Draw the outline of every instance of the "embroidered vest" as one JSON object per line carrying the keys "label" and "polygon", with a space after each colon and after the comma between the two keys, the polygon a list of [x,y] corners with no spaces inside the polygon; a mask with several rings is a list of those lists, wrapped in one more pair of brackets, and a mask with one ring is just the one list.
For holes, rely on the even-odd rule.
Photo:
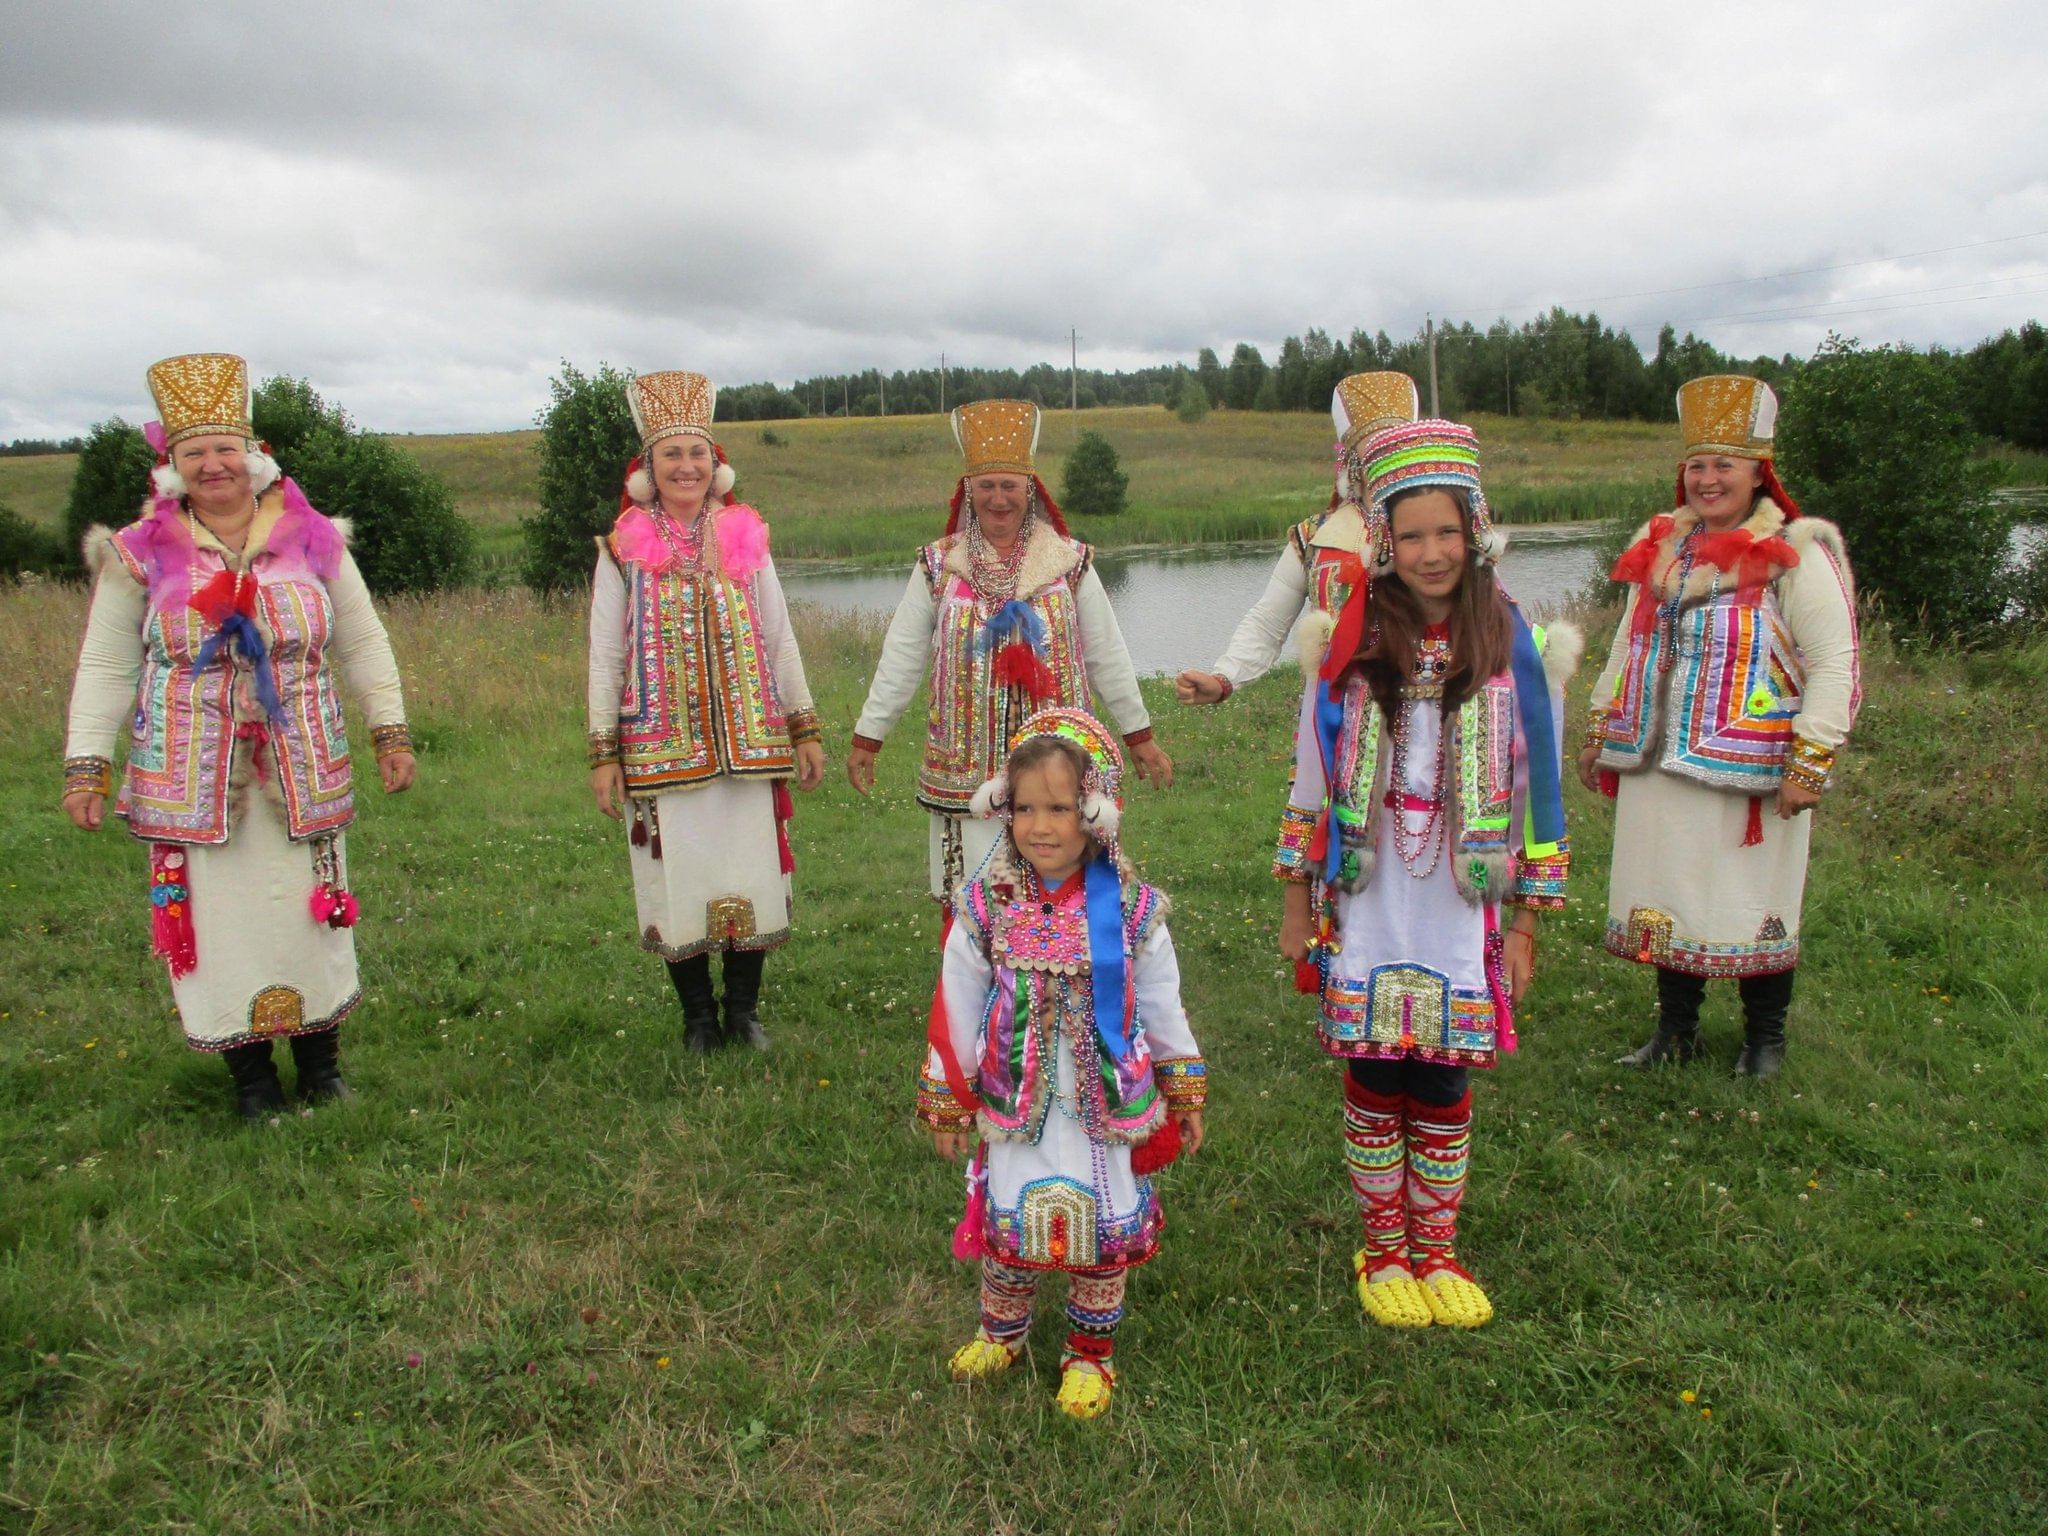
{"label": "embroidered vest", "polygon": [[[1516,737],[1516,710],[1512,675],[1504,672],[1478,689],[1443,726],[1453,734],[1444,758],[1455,783],[1449,786],[1454,816],[1449,829],[1454,880],[1467,901],[1499,903],[1508,893]],[[1344,849],[1344,871],[1337,884],[1347,891],[1361,890],[1373,879],[1380,803],[1390,769],[1385,761],[1386,720],[1363,676],[1354,671],[1345,681],[1342,725],[1338,734],[1332,785],[1332,823]],[[1417,701],[1433,708],[1435,700]]]}
{"label": "embroidered vest", "polygon": [[[1618,675],[1599,762],[1619,772],[1638,771],[1654,759],[1662,770],[1717,788],[1751,796],[1772,792],[1780,783],[1804,689],[1804,668],[1769,583],[1745,595],[1716,583],[1705,599],[1682,605],[1671,623],[1660,622],[1631,636],[1627,657]],[[1638,604],[1658,601],[1648,585],[1638,588]]]}
{"label": "embroidered vest", "polygon": [[1013,733],[1033,712],[1055,706],[1090,707],[1075,590],[1088,569],[1092,551],[1075,541],[1070,541],[1081,557],[1078,565],[1029,596],[1028,601],[1046,625],[1045,661],[1055,681],[1055,697],[1036,701],[1021,689],[992,682],[993,649],[975,644],[991,610],[977,600],[970,582],[945,566],[948,543],[928,545],[918,557],[934,598],[935,612],[927,741],[916,797],[928,810],[949,815],[965,815],[974,792],[1001,768]]}
{"label": "embroidered vest", "polygon": [[1290,531],[1290,538],[1308,576],[1308,599],[1313,612],[1335,620],[1354,588],[1354,583],[1345,579],[1344,570],[1349,563],[1345,549],[1317,545],[1313,542],[1325,519],[1320,517],[1305,520]]}
{"label": "embroidered vest", "polygon": [[719,775],[783,778],[794,773],[794,752],[759,617],[752,576],[739,580],[675,564],[663,570],[624,556],[616,533],[609,545],[624,574],[628,591],[626,674],[619,705],[621,761],[630,794],[639,795],[700,783]]}
{"label": "embroidered vest", "polygon": [[350,755],[339,692],[326,657],[334,617],[325,586],[338,572],[343,543],[341,532],[287,482],[263,496],[258,515],[283,508],[249,569],[257,581],[256,621],[262,629],[283,721],[266,720],[251,690],[250,664],[236,646],[224,647],[203,671],[195,663],[213,628],[187,605],[194,589],[229,567],[220,550],[195,544],[181,511],[155,511],[114,535],[112,546],[125,569],[150,592],[143,634],[144,658],[122,787],[115,807],[138,839],[173,843],[224,844],[229,838],[230,782],[237,720],[262,722],[266,732],[255,747],[265,778],[274,775],[292,840],[304,840],[345,828],[354,818]]}
{"label": "embroidered vest", "polygon": [[1110,1144],[1140,1143],[1165,1119],[1166,1107],[1155,1080],[1150,1051],[1135,1004],[1134,957],[1166,910],[1165,896],[1142,882],[1127,887],[1124,898],[1125,1008],[1127,1048],[1115,1052],[1095,1028],[1085,903],[1014,900],[1006,883],[999,891],[986,879],[972,882],[962,890],[959,911],[993,962],[994,976],[981,1027],[977,1084],[982,1100],[980,1123],[991,1139],[1036,1143],[1055,1095],[1058,1038],[1064,1033],[1075,1056],[1077,1091],[1087,1093],[1086,1074],[1092,1064],[1101,1079],[1104,1109],[1102,1139]]}

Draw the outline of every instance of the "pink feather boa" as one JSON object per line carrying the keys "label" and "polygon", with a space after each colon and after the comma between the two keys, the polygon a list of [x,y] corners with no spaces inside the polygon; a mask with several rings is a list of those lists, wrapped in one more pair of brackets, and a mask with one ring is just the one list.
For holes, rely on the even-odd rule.
{"label": "pink feather boa", "polygon": [[[720,573],[731,581],[746,581],[766,565],[769,551],[769,528],[755,509],[737,502],[717,512],[714,523]],[[622,515],[614,526],[613,543],[619,558],[658,572],[672,568],[676,556],[657,529],[651,511],[635,508]]]}

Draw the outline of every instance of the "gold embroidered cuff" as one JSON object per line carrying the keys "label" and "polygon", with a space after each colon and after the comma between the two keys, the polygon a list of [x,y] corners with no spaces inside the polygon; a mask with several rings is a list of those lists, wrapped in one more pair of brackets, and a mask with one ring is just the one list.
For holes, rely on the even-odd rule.
{"label": "gold embroidered cuff", "polygon": [[1825,792],[1830,786],[1836,759],[1835,750],[1795,734],[1783,768],[1784,778],[1815,793]]}
{"label": "gold embroidered cuff", "polygon": [[1206,1106],[1207,1092],[1206,1064],[1202,1057],[1156,1059],[1153,1064],[1156,1084],[1172,1110],[1183,1112],[1203,1110]]}
{"label": "gold embroidered cuff", "polygon": [[88,791],[104,797],[112,793],[112,764],[108,759],[96,756],[81,756],[66,759],[64,763],[64,796],[81,791]]}
{"label": "gold embroidered cuff", "polygon": [[810,742],[822,743],[822,731],[816,710],[807,709],[791,712],[786,720],[792,746],[797,746]]}
{"label": "gold embroidered cuff", "polygon": [[1309,883],[1313,872],[1307,861],[1307,853],[1318,819],[1315,813],[1290,805],[1283,811],[1273,867],[1275,878],[1298,883]]}
{"label": "gold embroidered cuff", "polygon": [[917,1116],[934,1132],[972,1132],[975,1128],[976,1120],[975,1113],[957,1100],[946,1083],[920,1071],[917,1098]]}
{"label": "gold embroidered cuff", "polygon": [[1589,709],[1582,739],[1582,747],[1599,747],[1605,745],[1609,715],[1609,710],[1604,706],[1595,706]]}
{"label": "gold embroidered cuff", "polygon": [[1566,905],[1566,890],[1570,869],[1570,852],[1567,844],[1561,841],[1548,857],[1536,858],[1524,855],[1517,862],[1509,893],[1504,904],[1512,908],[1534,911],[1560,910]]}
{"label": "gold embroidered cuff", "polygon": [[408,726],[402,722],[372,727],[371,737],[375,758],[380,761],[396,754],[412,754],[415,750]]}
{"label": "gold embroidered cuff", "polygon": [[617,730],[589,732],[588,736],[588,766],[593,769],[610,764],[618,764],[621,760],[620,735]]}

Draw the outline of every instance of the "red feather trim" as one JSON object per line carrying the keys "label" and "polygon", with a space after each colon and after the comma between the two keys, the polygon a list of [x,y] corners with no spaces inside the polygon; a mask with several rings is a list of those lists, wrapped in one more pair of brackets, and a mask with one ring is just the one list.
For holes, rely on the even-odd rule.
{"label": "red feather trim", "polygon": [[1057,695],[1057,681],[1050,668],[1026,642],[1015,641],[1004,645],[995,654],[992,670],[992,680],[998,685],[1021,688],[1033,701],[1044,701]]}
{"label": "red feather trim", "polygon": [[1184,1149],[1180,1122],[1170,1114],[1142,1143],[1133,1146],[1131,1157],[1131,1169],[1133,1174],[1141,1176],[1149,1175],[1172,1163]]}

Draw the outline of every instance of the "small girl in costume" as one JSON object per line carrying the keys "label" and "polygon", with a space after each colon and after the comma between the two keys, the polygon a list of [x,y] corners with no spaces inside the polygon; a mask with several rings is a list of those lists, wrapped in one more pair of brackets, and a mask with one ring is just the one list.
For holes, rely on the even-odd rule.
{"label": "small girl in costume", "polygon": [[1001,818],[1009,830],[959,896],[941,967],[946,1033],[935,1031],[919,1090],[919,1110],[941,1155],[959,1159],[979,1125],[981,1144],[968,1168],[968,1211],[954,1237],[955,1256],[982,1259],[981,1326],[949,1362],[955,1380],[980,1381],[1008,1369],[1023,1351],[1040,1272],[1065,1269],[1071,1278],[1058,1406],[1076,1419],[1093,1419],[1107,1410],[1117,1377],[1112,1354],[1129,1269],[1154,1255],[1163,1220],[1150,1175],[1182,1149],[1194,1153],[1202,1143],[1207,1073],[1180,1001],[1178,964],[1165,923],[1166,898],[1137,879],[1117,847],[1122,759],[1114,736],[1086,711],[1067,706],[1038,712],[1019,731],[1003,770],[974,795],[974,814]]}
{"label": "small girl in costume", "polygon": [[1301,989],[1320,994],[1320,1042],[1345,1061],[1345,1155],[1366,1238],[1354,1261],[1361,1303],[1370,1319],[1388,1327],[1480,1326],[1493,1316],[1490,1301],[1453,1253],[1467,1170],[1472,1110],[1467,1073],[1515,1046],[1511,1010],[1533,973],[1536,912],[1561,905],[1568,864],[1560,789],[1561,683],[1576,663],[1582,641],[1567,625],[1533,629],[1501,590],[1491,569],[1505,541],[1492,527],[1479,482],[1476,439],[1459,423],[1425,420],[1376,431],[1351,460],[1353,492],[1364,507],[1365,555],[1320,667],[1309,669],[1298,732],[1295,781],[1283,821],[1275,872],[1286,883],[1281,950],[1298,961]]}

